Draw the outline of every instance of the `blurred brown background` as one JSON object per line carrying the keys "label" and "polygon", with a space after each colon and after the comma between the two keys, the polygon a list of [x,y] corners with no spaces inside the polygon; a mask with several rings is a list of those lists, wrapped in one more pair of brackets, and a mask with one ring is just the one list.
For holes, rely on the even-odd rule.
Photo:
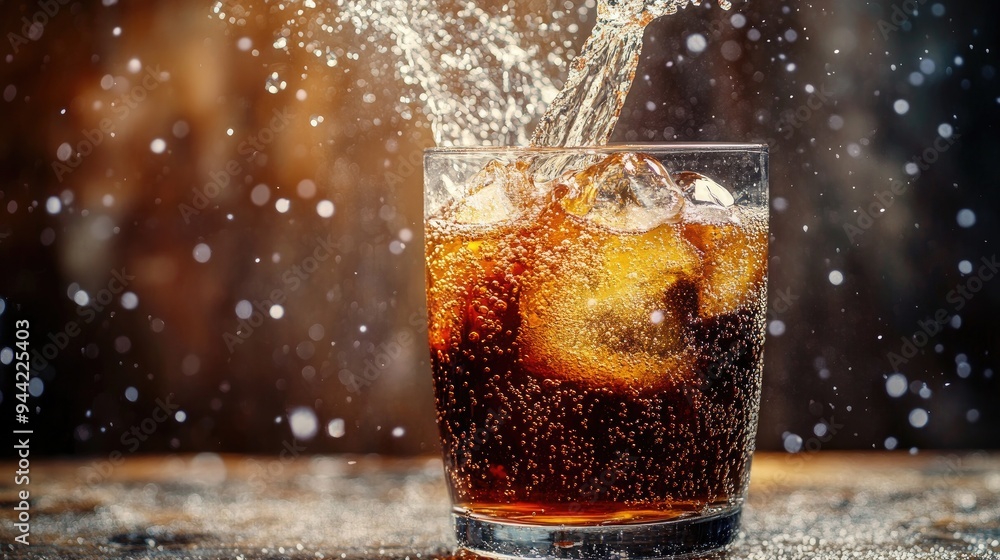
{"label": "blurred brown background", "polygon": [[[32,421],[38,453],[65,454],[178,450],[421,453],[437,449],[430,381],[423,345],[398,342],[423,337],[421,151],[433,143],[418,90],[401,80],[394,55],[364,34],[342,31],[326,41],[342,51],[337,68],[326,68],[305,50],[274,48],[296,3],[80,2],[0,2],[5,42],[0,83],[0,153],[0,389],[5,426],[14,418],[13,322],[30,320],[35,373]],[[947,2],[842,2],[828,8],[754,0],[724,12],[712,3],[651,24],[637,77],[614,137],[619,141],[767,141],[771,146],[772,227],[769,337],[759,448],[807,452],[822,448],[998,447],[997,314],[1000,284],[985,277],[996,254],[998,80],[996,76],[996,6],[987,2],[969,10]],[[594,22],[592,1],[481,3],[490,13],[511,13],[527,46],[538,46],[556,84]],[[158,406],[169,408],[169,420],[149,422]]]}

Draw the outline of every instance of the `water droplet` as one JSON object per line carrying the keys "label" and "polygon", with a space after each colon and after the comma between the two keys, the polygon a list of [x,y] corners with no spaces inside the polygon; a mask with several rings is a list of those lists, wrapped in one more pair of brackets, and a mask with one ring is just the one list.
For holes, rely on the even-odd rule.
{"label": "water droplet", "polygon": [[312,325],[309,329],[308,332],[309,337],[314,341],[318,341],[322,340],[325,335],[325,329],[322,325],[317,323]]}
{"label": "water droplet", "polygon": [[57,158],[61,161],[65,161],[73,155],[73,151],[72,147],[69,143],[63,142],[57,149],[56,154]]}
{"label": "water droplet", "polygon": [[956,372],[959,377],[964,378],[968,378],[971,374],[972,369],[970,364],[966,362],[962,362],[956,365]]}
{"label": "water droplet", "polygon": [[247,300],[240,300],[235,307],[235,312],[238,318],[243,319],[248,319],[252,315],[253,309],[252,304]]}
{"label": "water droplet", "polygon": [[296,189],[299,196],[306,199],[312,198],[316,193],[316,185],[312,180],[308,179],[304,179],[299,182]]}
{"label": "water droplet", "polygon": [[707,48],[707,40],[704,35],[696,33],[687,37],[686,42],[687,49],[693,53],[701,53]]}
{"label": "water droplet", "polygon": [[797,453],[802,450],[803,441],[802,437],[796,434],[789,433],[784,436],[783,443],[784,449],[789,453]]}
{"label": "water droplet", "polygon": [[183,138],[187,136],[190,131],[190,127],[186,121],[180,120],[176,121],[172,127],[172,132],[175,137],[179,138]]}
{"label": "water droplet", "polygon": [[181,365],[181,370],[184,375],[189,376],[197,374],[200,370],[200,358],[194,354],[188,354],[183,358]]}
{"label": "water droplet", "polygon": [[721,48],[721,53],[724,59],[731,62],[738,60],[742,55],[742,49],[738,42],[731,40],[724,42]]}
{"label": "water droplet", "polygon": [[201,263],[205,263],[209,261],[211,257],[211,248],[207,244],[203,243],[198,243],[194,248],[192,252],[194,258],[197,262]]}
{"label": "water droplet", "polygon": [[114,346],[116,351],[120,353],[125,353],[129,351],[131,347],[131,342],[129,338],[125,335],[121,335],[116,338],[114,342]]}
{"label": "water droplet", "polygon": [[299,407],[292,410],[288,416],[289,426],[295,438],[302,440],[310,440],[315,436],[318,428],[318,424],[316,416],[312,409],[305,407]]}
{"label": "water droplet", "polygon": [[257,184],[251,191],[250,197],[253,204],[259,206],[263,206],[269,200],[270,194],[270,188],[265,184]]}
{"label": "water droplet", "polygon": [[86,291],[81,290],[77,290],[74,294],[72,298],[76,304],[82,307],[88,305],[90,301],[90,298]]}
{"label": "water droplet", "polygon": [[333,216],[335,212],[335,208],[334,203],[328,200],[322,200],[317,203],[316,211],[319,216],[323,218],[328,218]]}
{"label": "water droplet", "polygon": [[123,294],[120,299],[121,306],[125,309],[131,310],[136,308],[138,303],[138,298],[136,294],[130,291]]}
{"label": "water droplet", "polygon": [[929,415],[927,411],[920,408],[916,408],[911,411],[908,418],[910,425],[916,428],[922,428],[926,426],[929,420]]}
{"label": "water droplet", "polygon": [[339,438],[344,436],[346,432],[345,427],[345,422],[342,418],[337,418],[330,421],[327,426],[327,431],[330,436],[334,438]]}
{"label": "water droplet", "polygon": [[901,397],[906,393],[907,387],[907,378],[901,373],[893,373],[886,381],[886,390],[889,396],[895,398]]}
{"label": "water droplet", "polygon": [[[286,88],[287,84],[284,80],[280,79],[278,72],[273,72],[267,79],[265,85],[265,90],[272,94],[275,94]],[[286,39],[283,37],[278,39],[275,43],[275,48],[283,48]],[[277,46],[281,42],[281,47]]]}
{"label": "water droplet", "polygon": [[29,382],[28,391],[31,396],[36,397],[40,397],[44,392],[45,385],[43,380],[39,377],[32,377]]}
{"label": "water droplet", "polygon": [[970,209],[963,209],[958,212],[956,219],[959,226],[963,228],[968,228],[973,226],[976,222],[976,216],[974,212]]}

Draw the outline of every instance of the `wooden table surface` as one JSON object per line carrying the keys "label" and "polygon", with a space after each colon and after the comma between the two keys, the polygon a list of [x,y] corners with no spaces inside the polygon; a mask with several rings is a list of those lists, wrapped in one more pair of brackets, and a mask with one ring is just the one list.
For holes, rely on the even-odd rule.
{"label": "wooden table surface", "polygon": [[[5,558],[62,559],[148,558],[337,559],[429,559],[454,557],[447,500],[440,460],[434,458],[394,459],[366,456],[322,456],[295,458],[204,455],[131,457],[115,467],[105,460],[32,461],[30,468],[30,545],[15,544],[17,492],[26,487],[14,485],[14,463],[1,463],[4,474],[0,479],[0,548]],[[740,539],[727,551],[703,557],[716,559],[1000,559],[1000,454],[819,453],[794,455],[757,453]]]}

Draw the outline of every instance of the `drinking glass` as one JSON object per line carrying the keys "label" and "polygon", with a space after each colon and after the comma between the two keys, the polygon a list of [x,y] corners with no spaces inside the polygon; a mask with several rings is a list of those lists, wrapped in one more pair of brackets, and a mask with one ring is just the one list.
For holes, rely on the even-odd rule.
{"label": "drinking glass", "polygon": [[484,555],[523,558],[661,558],[722,548],[735,538],[748,484],[759,407],[765,322],[768,236],[767,146],[758,144],[654,144],[567,148],[436,148],[425,152],[425,241],[429,339],[439,429],[458,545]]}

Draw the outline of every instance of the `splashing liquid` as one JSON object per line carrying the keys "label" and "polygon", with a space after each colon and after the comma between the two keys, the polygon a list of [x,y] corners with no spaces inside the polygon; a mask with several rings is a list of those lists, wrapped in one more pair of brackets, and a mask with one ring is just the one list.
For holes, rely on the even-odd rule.
{"label": "splashing liquid", "polygon": [[[399,80],[415,87],[428,115],[437,146],[524,145],[528,143],[527,129],[537,113],[557,92],[550,75],[555,74],[549,66],[562,64],[559,51],[542,53],[537,45],[526,47],[509,12],[499,15],[491,13],[470,2],[449,3],[438,0],[416,0],[408,3],[395,0],[340,0],[336,2],[305,1],[292,3],[285,10],[290,16],[277,36],[273,47],[283,50],[302,49],[316,57],[321,66],[332,68],[348,64],[348,59],[358,60],[358,52],[348,50],[341,36],[358,34],[363,40],[352,39],[349,43],[367,51],[373,45],[376,53],[390,53]],[[405,95],[396,106],[397,112],[409,119],[409,106],[414,96]],[[224,4],[216,4],[215,11],[224,17]]]}
{"label": "splashing liquid", "polygon": [[[644,27],[656,18],[674,13],[691,3],[698,5],[700,0],[601,0],[598,5],[598,19],[591,35],[586,42],[579,56],[574,59],[567,82],[542,118],[531,139],[533,146],[570,146],[603,145],[609,141],[634,78],[641,50]],[[729,0],[719,0],[720,6],[728,10],[731,6]]]}
{"label": "splashing liquid", "polygon": [[[637,69],[645,25],[662,16],[673,14],[690,4],[699,5],[701,0],[599,0],[597,21],[580,54],[572,62],[564,88],[557,93],[549,67],[562,65],[562,51],[556,47],[542,52],[538,45],[526,46],[511,14],[497,16],[469,2],[452,5],[435,0],[401,2],[394,0],[367,0],[327,2],[292,1],[282,10],[290,15],[274,41],[274,47],[286,51],[299,48],[316,57],[319,63],[333,69],[349,57],[357,60],[357,53],[345,52],[338,36],[349,32],[361,35],[379,51],[392,50],[399,79],[420,89],[437,146],[528,145],[528,128],[540,108],[552,101],[530,138],[531,146],[602,145],[608,143]],[[398,113],[409,116],[408,97],[396,104]],[[227,5],[218,1],[212,11],[225,20]],[[282,77],[276,72],[268,81],[281,83]],[[721,7],[730,9],[730,0],[718,0]],[[276,94],[281,88],[272,85],[268,90]],[[390,50],[382,46],[395,43]]]}

